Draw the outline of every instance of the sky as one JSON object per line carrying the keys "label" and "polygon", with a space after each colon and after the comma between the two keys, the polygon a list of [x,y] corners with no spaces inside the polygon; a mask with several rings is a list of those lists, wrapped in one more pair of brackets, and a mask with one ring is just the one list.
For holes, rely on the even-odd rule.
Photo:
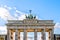
{"label": "sky", "polygon": [[[15,20],[17,20],[15,19],[21,20],[25,19],[25,15],[30,14],[29,11],[30,10],[32,10],[31,14],[34,15],[38,16],[37,17],[37,19],[42,20],[54,20],[55,26],[54,25],[55,30],[54,28],[54,34],[60,34],[59,29],[60,31],[60,0],[0,0],[0,31],[1,33],[5,32],[6,34],[6,28],[7,28],[5,24],[7,23],[7,20],[12,20],[10,19]],[[2,29],[3,28],[5,29]]]}

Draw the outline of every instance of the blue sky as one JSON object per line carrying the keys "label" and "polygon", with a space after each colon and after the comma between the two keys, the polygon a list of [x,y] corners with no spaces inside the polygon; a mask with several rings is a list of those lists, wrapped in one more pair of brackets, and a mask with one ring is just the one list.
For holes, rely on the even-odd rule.
{"label": "blue sky", "polygon": [[[0,0],[0,8],[2,7],[3,8],[7,9],[6,12],[8,10],[7,14],[8,13],[10,14],[8,15],[15,17],[14,15],[16,12],[17,9],[19,12],[22,12],[22,14],[24,13],[25,14],[29,14],[29,10],[32,10],[32,14],[38,16],[39,19],[48,20],[54,20],[54,23],[57,23],[60,24],[60,0]],[[0,24],[1,26],[5,25],[7,17],[6,19],[6,17],[4,18],[1,16],[2,14],[0,16]],[[60,27],[59,29],[60,25],[59,24],[57,28],[55,28],[55,33],[56,33],[60,34],[58,30],[60,30]],[[21,13],[20,15],[17,17],[21,16]],[[4,16],[6,13],[5,11],[5,13]],[[0,11],[1,11],[2,10],[0,10]],[[3,10],[3,12],[4,12],[4,11]],[[58,24],[56,24],[56,25],[57,25]]]}
{"label": "blue sky", "polygon": [[[3,1],[0,0],[0,5],[6,5],[11,7],[15,7],[20,11],[29,13],[29,10],[32,10],[32,13],[33,15],[37,15],[39,18],[44,19],[51,19],[55,21],[56,22],[60,22],[60,18],[58,17],[60,17],[59,12],[60,14],[60,0],[18,0],[20,1],[16,0],[9,0],[5,1],[7,0],[1,0]],[[11,14],[12,14],[12,13],[11,12]]]}

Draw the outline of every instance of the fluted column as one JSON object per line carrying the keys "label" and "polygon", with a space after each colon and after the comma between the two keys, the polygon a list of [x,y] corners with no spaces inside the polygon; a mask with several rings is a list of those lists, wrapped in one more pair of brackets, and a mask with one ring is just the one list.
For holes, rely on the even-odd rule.
{"label": "fluted column", "polygon": [[23,40],[27,40],[27,32],[25,28],[24,30],[24,35]]}
{"label": "fluted column", "polygon": [[51,30],[49,33],[49,40],[52,40],[52,35],[53,37]]}
{"label": "fluted column", "polygon": [[46,40],[45,29],[43,29],[42,32],[42,40]]}
{"label": "fluted column", "polygon": [[35,29],[34,34],[34,40],[37,40],[37,29]]}
{"label": "fluted column", "polygon": [[10,32],[8,28],[7,33],[7,40],[10,40]]}
{"label": "fluted column", "polygon": [[54,37],[52,28],[49,32],[49,40],[55,40],[53,39]]}
{"label": "fluted column", "polygon": [[20,34],[19,30],[17,34],[18,36],[18,40],[20,40]]}
{"label": "fluted column", "polygon": [[15,35],[15,40],[18,40],[18,30],[16,28]]}
{"label": "fluted column", "polygon": [[54,39],[53,28],[50,33],[51,37],[51,40],[55,40]]}
{"label": "fluted column", "polygon": [[49,40],[51,40],[51,31],[49,31]]}

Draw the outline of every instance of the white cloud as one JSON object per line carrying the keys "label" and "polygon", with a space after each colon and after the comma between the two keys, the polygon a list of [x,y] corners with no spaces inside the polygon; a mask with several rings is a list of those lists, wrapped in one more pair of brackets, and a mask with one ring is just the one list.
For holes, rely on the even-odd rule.
{"label": "white cloud", "polygon": [[12,8],[7,6],[8,5],[4,5],[3,7],[9,10],[13,9]]}
{"label": "white cloud", "polygon": [[25,15],[27,15],[27,14],[18,10],[17,9],[15,15],[14,13],[15,17],[17,17],[18,20],[22,20],[25,19]]}
{"label": "white cloud", "polygon": [[8,5],[4,5],[5,9],[7,6]]}
{"label": "white cloud", "polygon": [[18,10],[16,10],[16,13],[19,14],[27,14]]}
{"label": "white cloud", "polygon": [[20,11],[16,10],[16,13],[22,13]]}
{"label": "white cloud", "polygon": [[9,14],[9,11],[4,8],[0,7],[0,17],[5,20],[6,20]]}
{"label": "white cloud", "polygon": [[60,23],[56,23],[54,27],[54,34],[60,34],[59,29],[60,31]]}
{"label": "white cloud", "polygon": [[7,27],[5,26],[0,26],[0,34],[4,34],[2,35],[7,34]]}
{"label": "white cloud", "polygon": [[[14,11],[17,12],[13,15],[16,17],[14,17],[10,14],[10,10],[6,8],[8,8],[8,6],[6,4],[4,7],[0,7],[0,18],[7,22],[7,20],[16,20],[18,17],[18,20],[22,20],[25,19],[25,14],[27,14],[18,10]],[[13,10],[13,7],[12,8]],[[16,7],[15,8],[16,10]]]}
{"label": "white cloud", "polygon": [[56,23],[54,27],[55,28],[60,28],[60,23]]}
{"label": "white cloud", "polygon": [[8,18],[8,20],[12,19],[16,19],[14,17],[10,15],[10,13],[6,8],[0,7],[0,16],[3,20],[7,20]]}
{"label": "white cloud", "polygon": [[16,13],[15,15],[16,19],[21,20],[25,19],[25,14],[21,14],[19,17]]}
{"label": "white cloud", "polygon": [[[22,12],[16,9],[16,7],[11,7],[13,8],[6,6],[8,5],[4,5],[4,7],[0,7],[0,17],[4,20],[16,20],[18,18],[20,20],[26,19],[25,18],[25,13],[27,16],[27,13]],[[14,17],[10,14],[10,10],[8,9],[14,9],[15,11]],[[38,17],[37,18],[38,20]]]}
{"label": "white cloud", "polygon": [[25,14],[22,14],[19,18],[19,20],[21,20],[25,19]]}
{"label": "white cloud", "polygon": [[[20,20],[21,20],[25,19],[25,15],[29,16],[28,15],[28,13],[25,13],[18,10],[17,9],[15,15],[14,13],[15,17],[16,17]],[[37,19],[39,19],[37,15],[36,18]]]}
{"label": "white cloud", "polygon": [[13,8],[9,7],[7,8],[10,10]]}

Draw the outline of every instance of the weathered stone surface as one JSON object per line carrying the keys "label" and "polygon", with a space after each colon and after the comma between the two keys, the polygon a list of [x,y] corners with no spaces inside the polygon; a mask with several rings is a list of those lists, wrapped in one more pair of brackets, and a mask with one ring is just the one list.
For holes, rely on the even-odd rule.
{"label": "weathered stone surface", "polygon": [[[42,36],[42,40],[46,40],[46,37],[45,37],[45,32],[50,32],[51,31],[51,33],[49,35],[50,35],[49,40],[52,40],[52,37],[53,37],[53,32],[54,32],[53,30],[54,30],[54,23],[53,23],[53,20],[37,20],[37,19],[33,19],[32,17],[31,19],[25,19],[21,21],[21,20],[8,20],[8,23],[6,24],[7,25],[7,29],[8,29],[13,31],[10,32],[8,31],[8,33],[15,32],[17,33],[17,31],[15,31],[17,29],[17,30],[20,30],[19,32],[23,31],[24,32],[24,37],[23,40],[27,40],[27,32],[34,32],[34,40],[37,40],[37,32],[42,32],[42,34],[43,36]],[[8,37],[7,37],[7,40],[11,39],[11,37],[12,35],[7,35]],[[18,40],[18,34],[15,39]],[[12,40],[13,40],[13,37]],[[36,30],[37,30],[37,31]],[[43,31],[43,32],[42,31]]]}

